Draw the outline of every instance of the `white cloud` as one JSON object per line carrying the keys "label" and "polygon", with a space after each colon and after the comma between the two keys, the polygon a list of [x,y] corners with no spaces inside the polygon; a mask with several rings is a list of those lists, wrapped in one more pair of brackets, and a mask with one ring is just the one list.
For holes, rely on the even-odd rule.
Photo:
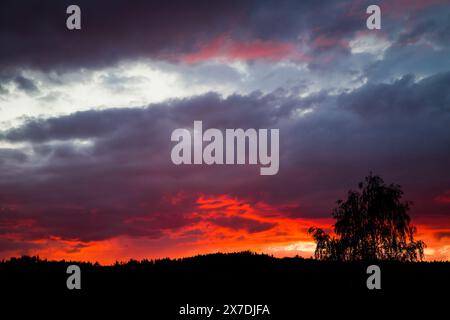
{"label": "white cloud", "polygon": [[367,53],[375,56],[379,59],[382,59],[385,51],[387,49],[392,45],[387,39],[370,34],[365,34],[356,37],[355,39],[351,40],[349,44],[351,49],[352,54],[358,54]]}
{"label": "white cloud", "polygon": [[51,72],[47,73],[31,70],[22,70],[21,75],[32,81],[38,89],[32,92],[22,90],[11,82],[2,85],[9,92],[1,96],[0,103],[0,125],[3,130],[19,125],[25,119],[32,117],[44,117],[57,116],[85,110],[143,106],[176,98],[185,98],[213,91],[225,97],[234,93],[247,94],[256,90],[268,93],[280,88],[296,90],[301,97],[305,97],[315,92],[330,89],[338,92],[342,89],[353,89],[361,84],[354,79],[360,75],[347,72],[341,68],[331,71],[324,77],[322,71],[309,69],[306,65],[283,61],[277,62],[262,61],[251,63],[239,61],[209,61],[197,64],[173,64],[165,62],[149,60],[127,61],[111,67],[96,70],[84,69],[62,73]]}

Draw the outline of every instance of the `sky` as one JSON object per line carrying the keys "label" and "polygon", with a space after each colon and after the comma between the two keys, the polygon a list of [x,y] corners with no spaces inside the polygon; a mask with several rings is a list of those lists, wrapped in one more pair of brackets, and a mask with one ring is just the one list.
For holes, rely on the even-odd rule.
{"label": "sky", "polygon": [[[450,261],[450,1],[430,0],[360,1],[274,1],[267,0],[169,1],[75,1],[81,9],[81,30],[66,29],[66,8],[74,1],[5,1],[0,3],[0,259],[27,254],[44,258],[92,261],[108,264],[118,260],[189,256],[203,253],[248,250],[282,256],[311,256],[316,246],[306,231],[313,225],[331,230],[333,207],[370,172],[402,187],[405,199],[413,202],[410,215],[418,230],[416,238],[426,241],[426,259]],[[225,166],[212,165],[178,166],[171,163],[171,132],[177,128],[192,128],[194,120],[202,120],[204,128],[278,128],[280,132],[280,167],[277,175],[260,176],[258,166],[245,165]],[[381,7],[381,30],[368,30],[366,8],[373,3]]]}

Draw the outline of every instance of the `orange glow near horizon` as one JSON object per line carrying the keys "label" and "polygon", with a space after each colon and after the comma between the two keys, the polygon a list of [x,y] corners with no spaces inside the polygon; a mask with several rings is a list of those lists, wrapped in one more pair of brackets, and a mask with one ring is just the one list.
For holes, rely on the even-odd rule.
{"label": "orange glow near horizon", "polygon": [[[47,239],[32,240],[32,244],[39,245],[39,249],[31,249],[25,252],[11,251],[4,252],[0,258],[5,259],[23,254],[34,255],[51,260],[65,260],[98,262],[102,264],[112,264],[116,261],[125,261],[132,259],[178,258],[217,252],[232,252],[250,250],[259,253],[267,253],[278,257],[293,256],[311,257],[314,253],[315,245],[311,237],[307,233],[308,227],[315,226],[330,230],[333,223],[332,219],[318,219],[290,217],[286,212],[294,205],[287,205],[275,207],[262,202],[252,203],[225,195],[211,197],[201,196],[197,198],[195,210],[184,217],[189,223],[178,229],[164,230],[161,237],[156,238],[121,236],[99,241],[83,242],[75,240],[67,240],[52,236]],[[419,223],[416,238],[426,241],[427,247],[425,252],[427,260],[450,260],[450,244],[448,240],[449,230]],[[8,240],[14,240],[14,235],[10,234]],[[443,235],[437,238],[437,234]]]}

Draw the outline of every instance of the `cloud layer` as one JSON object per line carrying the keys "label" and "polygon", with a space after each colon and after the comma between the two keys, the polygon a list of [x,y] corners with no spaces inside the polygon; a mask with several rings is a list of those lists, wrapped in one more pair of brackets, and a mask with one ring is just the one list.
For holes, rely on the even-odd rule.
{"label": "cloud layer", "polygon": [[[371,171],[403,186],[406,199],[414,202],[411,213],[422,237],[429,243],[429,257],[449,260],[450,204],[450,150],[450,77],[449,6],[443,1],[382,1],[382,30],[372,32],[365,29],[366,1],[262,1],[198,1],[191,3],[184,1],[78,1],[82,11],[82,31],[70,31],[65,28],[67,2],[2,1],[0,20],[0,90],[0,258],[24,253],[107,261],[123,258],[170,255],[177,256],[217,250],[254,249],[282,254],[310,254],[314,246],[305,232],[310,225],[327,226],[334,203]],[[260,176],[258,166],[174,166],[170,160],[172,130],[192,127],[194,120],[202,120],[205,128],[280,128],[280,172],[274,176]]]}
{"label": "cloud layer", "polygon": [[[253,204],[264,202],[288,218],[327,218],[336,199],[344,196],[346,191],[371,170],[404,186],[408,198],[415,202],[414,212],[426,221],[428,216],[440,219],[447,219],[448,204],[432,200],[450,188],[447,172],[449,163],[450,111],[447,105],[450,85],[450,72],[416,81],[409,75],[391,84],[366,85],[352,92],[336,96],[323,93],[302,99],[282,91],[269,94],[234,95],[224,98],[212,93],[186,99],[170,101],[146,107],[79,112],[61,117],[29,120],[19,127],[2,132],[2,141],[24,144],[20,149],[2,149],[1,183],[3,210],[1,225],[16,224],[14,235],[22,239],[39,239],[48,235],[67,240],[96,241],[125,235],[132,236],[161,237],[164,231],[179,229],[196,222],[191,215],[196,211],[199,197],[219,197],[223,195]],[[177,128],[191,128],[196,119],[202,119],[205,128],[280,128],[280,173],[270,178],[259,175],[256,166],[174,166],[170,160],[170,133]],[[275,224],[238,216],[218,216],[207,220],[214,225],[254,233],[272,229]],[[30,233],[30,223],[35,234]]]}

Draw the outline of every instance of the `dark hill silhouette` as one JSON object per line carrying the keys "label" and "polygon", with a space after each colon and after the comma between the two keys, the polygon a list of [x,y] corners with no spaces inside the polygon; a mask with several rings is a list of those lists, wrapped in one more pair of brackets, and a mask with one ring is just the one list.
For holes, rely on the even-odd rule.
{"label": "dark hill silhouette", "polygon": [[[2,290],[8,293],[2,301],[6,307],[8,299],[38,303],[54,303],[69,308],[73,305],[103,312],[124,310],[128,312],[164,314],[156,319],[181,319],[176,314],[179,306],[187,304],[211,304],[217,306],[224,304],[269,304],[273,317],[255,319],[291,319],[292,315],[320,312],[321,315],[357,315],[356,310],[349,306],[354,304],[367,307],[378,306],[371,314],[392,308],[397,311],[416,300],[422,305],[431,298],[433,304],[449,296],[445,293],[450,287],[450,262],[412,262],[382,261],[378,263],[382,271],[382,290],[367,290],[366,285],[368,263],[360,261],[347,262],[296,258],[280,258],[247,252],[225,254],[219,253],[180,259],[134,260],[109,266],[102,266],[98,264],[63,261],[48,261],[33,257],[14,258],[0,263],[0,282]],[[71,264],[78,264],[82,271],[82,289],[69,291],[66,287],[66,267]],[[404,309],[401,314],[411,313],[413,309]]]}

